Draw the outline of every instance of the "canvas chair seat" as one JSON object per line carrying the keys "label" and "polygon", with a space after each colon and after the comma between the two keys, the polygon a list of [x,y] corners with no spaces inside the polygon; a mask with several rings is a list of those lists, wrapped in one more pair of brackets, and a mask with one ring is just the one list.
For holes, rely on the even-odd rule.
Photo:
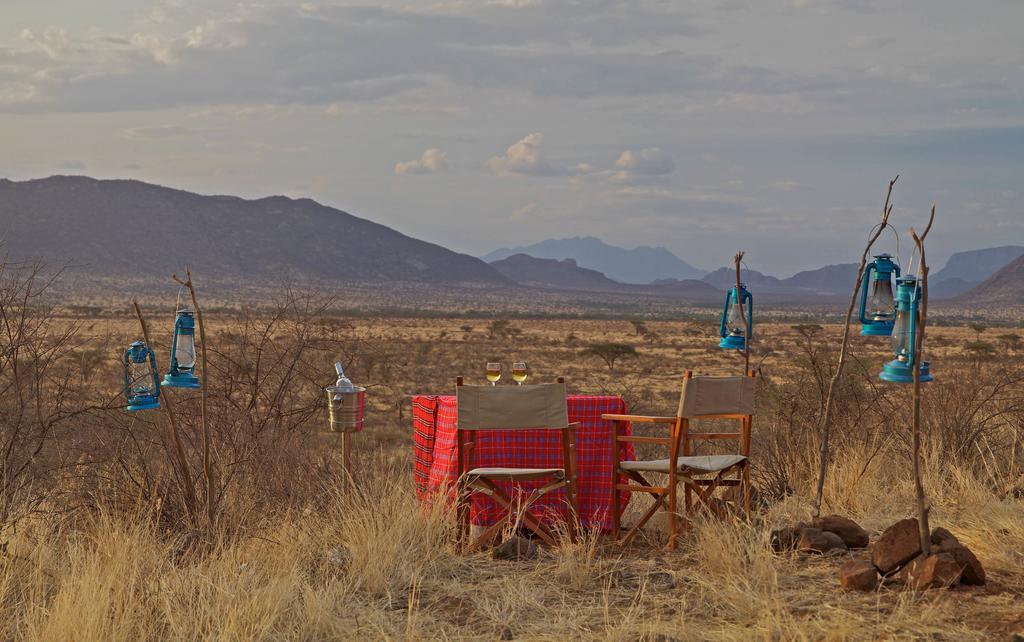
{"label": "canvas chair seat", "polygon": [[[677,472],[715,473],[727,470],[746,460],[744,455],[712,455],[710,456],[685,456],[677,458]],[[620,462],[620,468],[624,470],[644,472],[651,472],[667,474],[669,470],[669,459],[661,459],[657,460]]]}
{"label": "canvas chair seat", "polygon": [[543,469],[533,468],[509,468],[495,467],[493,468],[476,468],[469,471],[464,475],[468,478],[483,477],[491,479],[516,479],[527,480],[535,478],[552,477],[556,479],[560,479],[564,477],[565,473],[564,469],[558,468],[547,468]]}

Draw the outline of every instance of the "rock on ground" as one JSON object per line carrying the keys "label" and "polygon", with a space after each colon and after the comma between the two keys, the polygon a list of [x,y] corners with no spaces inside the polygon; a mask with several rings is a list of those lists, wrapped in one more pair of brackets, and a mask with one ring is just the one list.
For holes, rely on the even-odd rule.
{"label": "rock on ground", "polygon": [[882,574],[891,573],[917,556],[921,553],[920,538],[917,518],[908,518],[897,522],[885,530],[872,548],[872,561]]}
{"label": "rock on ground", "polygon": [[981,563],[969,548],[964,545],[950,532],[943,528],[939,527],[932,530],[931,539],[933,547],[933,552],[946,553],[952,556],[962,570],[960,582],[966,585],[984,585],[986,581],[985,571]]}
{"label": "rock on ground", "polygon": [[776,552],[780,552],[789,551],[795,549],[800,538],[801,527],[786,527],[779,529],[773,530],[770,535],[770,542],[772,549]]}
{"label": "rock on ground", "polygon": [[805,528],[800,531],[800,538],[797,545],[799,550],[808,552],[825,553],[835,550],[847,550],[842,538],[834,533],[816,528]]}
{"label": "rock on ground", "polygon": [[917,590],[925,590],[933,588],[946,588],[959,582],[961,575],[961,567],[949,553],[939,553],[926,556],[918,556],[901,570],[900,575],[903,582],[907,587]]}
{"label": "rock on ground", "polygon": [[847,548],[858,549],[867,547],[869,543],[869,535],[859,524],[848,518],[838,515],[830,515],[814,520],[812,526],[821,530],[834,533],[842,539]]}
{"label": "rock on ground", "polygon": [[839,570],[840,584],[842,588],[848,590],[873,591],[877,588],[879,580],[877,570],[873,563],[866,559],[854,559],[843,563]]}
{"label": "rock on ground", "polygon": [[536,544],[529,540],[518,536],[513,536],[492,550],[492,556],[494,559],[515,561],[536,559],[539,554],[539,550]]}

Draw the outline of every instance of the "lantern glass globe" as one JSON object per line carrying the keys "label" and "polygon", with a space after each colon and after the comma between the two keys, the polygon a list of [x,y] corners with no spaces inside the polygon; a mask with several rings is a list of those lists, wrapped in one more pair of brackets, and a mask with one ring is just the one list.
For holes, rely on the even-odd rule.
{"label": "lantern glass globe", "polygon": [[188,334],[179,334],[177,338],[174,357],[176,361],[178,369],[182,371],[190,371],[194,368],[196,360],[196,352],[194,339],[194,335]]}
{"label": "lantern glass globe", "polygon": [[868,305],[868,314],[871,319],[875,321],[884,322],[892,320],[895,306],[895,301],[892,287],[891,280],[887,279],[879,279],[873,281],[872,293]]}
{"label": "lantern glass globe", "polygon": [[901,309],[896,312],[896,317],[891,338],[891,344],[892,350],[897,357],[901,359],[906,359],[910,349],[911,334],[910,333],[910,325],[911,311],[909,310]]}
{"label": "lantern glass globe", "polygon": [[731,335],[741,336],[745,334],[745,324],[741,314],[740,305],[731,301],[726,321],[726,328]]}
{"label": "lantern glass globe", "polygon": [[131,393],[138,395],[144,395],[152,393],[152,372],[150,366],[149,361],[144,359],[141,363],[134,360],[129,360],[129,371],[130,389]]}

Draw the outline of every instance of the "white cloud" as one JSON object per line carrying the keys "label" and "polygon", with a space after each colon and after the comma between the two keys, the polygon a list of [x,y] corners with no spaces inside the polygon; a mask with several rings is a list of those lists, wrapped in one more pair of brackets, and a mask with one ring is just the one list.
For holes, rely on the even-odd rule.
{"label": "white cloud", "polygon": [[449,168],[447,157],[447,153],[437,148],[431,148],[424,151],[419,159],[399,162],[394,167],[394,173],[399,175],[408,174],[425,174],[442,172]]}
{"label": "white cloud", "polygon": [[208,20],[203,24],[195,26],[184,35],[184,41],[186,46],[193,49],[220,50],[240,47],[246,44],[245,37],[231,27],[231,23],[226,21]]}
{"label": "white cloud", "polygon": [[615,164],[617,169],[643,175],[666,175],[674,172],[676,165],[674,159],[667,153],[656,147],[651,147],[636,151],[628,150],[622,152]]}
{"label": "white cloud", "polygon": [[495,172],[501,174],[518,174],[532,176],[551,176],[568,174],[567,170],[552,166],[545,158],[539,148],[544,136],[540,133],[531,133],[507,148],[503,155],[493,157],[487,161],[486,165]]}
{"label": "white cloud", "polygon": [[133,48],[145,54],[154,61],[167,66],[175,65],[178,61],[178,57],[174,40],[153,34],[136,33],[130,38],[130,43]]}
{"label": "white cloud", "polygon": [[39,49],[51,60],[61,60],[72,48],[71,41],[66,30],[62,28],[49,27],[41,31],[35,31],[31,29],[23,29],[20,34],[21,39]]}

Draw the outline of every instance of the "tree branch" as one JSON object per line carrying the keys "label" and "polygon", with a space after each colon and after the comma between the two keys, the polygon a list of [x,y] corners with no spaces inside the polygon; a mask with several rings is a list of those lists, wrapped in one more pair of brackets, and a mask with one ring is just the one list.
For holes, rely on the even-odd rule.
{"label": "tree branch", "polygon": [[[162,407],[166,409],[169,419],[172,440],[185,495],[186,512],[193,517],[197,514],[197,502],[194,484],[191,472],[180,437],[179,430],[171,398],[165,395],[162,399]],[[152,346],[148,331],[148,327],[137,300],[133,300],[133,305],[142,330],[143,336],[147,346]]]}
{"label": "tree branch", "polygon": [[200,369],[199,373],[201,397],[201,426],[203,461],[206,495],[206,510],[208,525],[211,529],[214,527],[216,514],[213,472],[211,457],[211,448],[209,432],[207,421],[207,384],[205,375],[207,371],[207,346],[203,316],[197,300],[190,269],[186,267],[186,280],[182,281],[176,274],[172,274],[172,278],[178,283],[188,289],[196,316],[199,328],[201,350]]}
{"label": "tree branch", "polygon": [[848,353],[852,316],[855,308],[869,254],[873,245],[888,225],[888,221],[892,211],[891,196],[899,175],[890,180],[882,210],[881,221],[870,235],[862,254],[846,317],[840,352],[836,368],[830,381],[821,418],[820,429],[821,439],[819,470],[813,514],[815,518],[820,517],[824,483],[830,457],[830,444],[831,422],[836,386],[843,373]]}

